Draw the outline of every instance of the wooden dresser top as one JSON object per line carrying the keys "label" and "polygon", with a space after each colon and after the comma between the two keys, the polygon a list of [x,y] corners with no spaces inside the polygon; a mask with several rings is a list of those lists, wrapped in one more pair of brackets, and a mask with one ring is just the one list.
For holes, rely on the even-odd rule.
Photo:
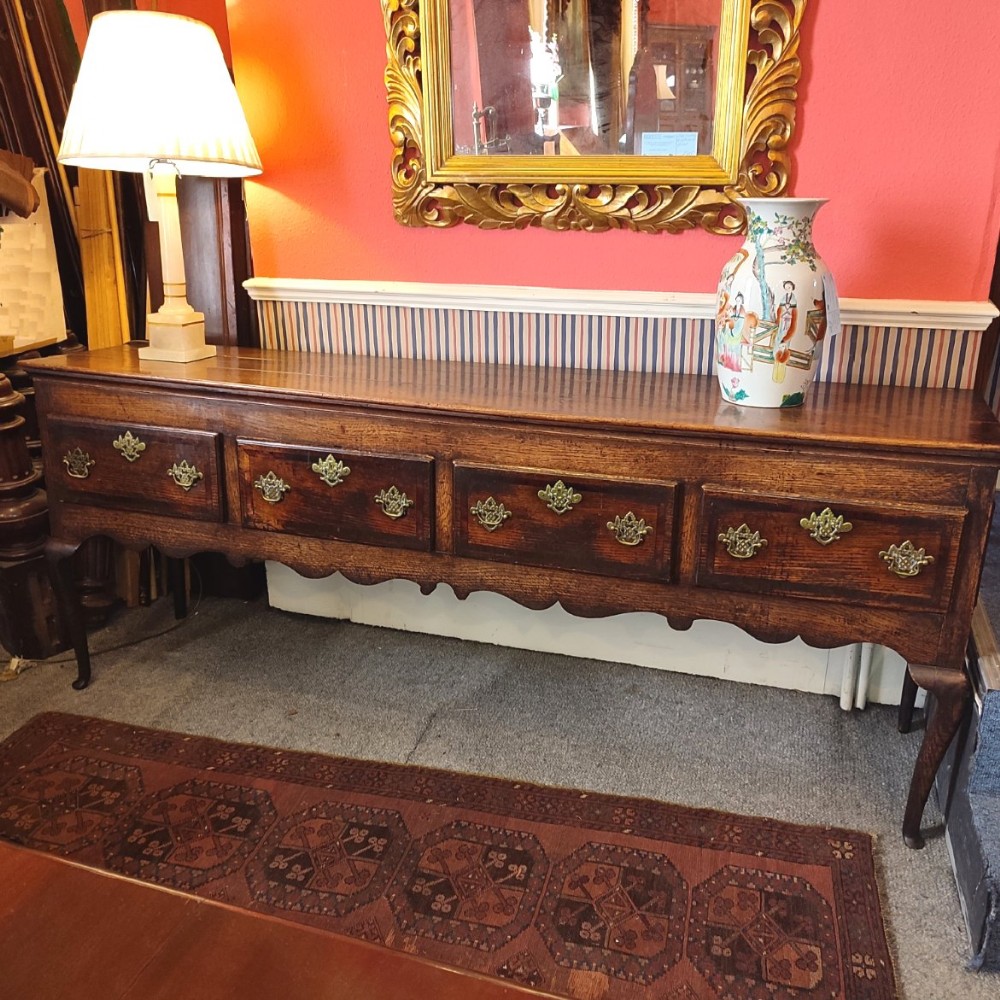
{"label": "wooden dresser top", "polygon": [[916,451],[973,455],[987,464],[1000,463],[1000,425],[981,397],[972,391],[816,383],[802,406],[783,410],[742,407],[722,401],[715,377],[564,369],[221,348],[216,358],[186,364],[140,361],[136,347],[128,346],[28,360],[23,364],[36,379],[50,376],[98,385],[110,379],[130,387],[250,397],[261,394],[292,401],[325,402],[474,419],[517,421],[590,429],[625,430],[803,444],[840,448],[853,445],[881,451]]}

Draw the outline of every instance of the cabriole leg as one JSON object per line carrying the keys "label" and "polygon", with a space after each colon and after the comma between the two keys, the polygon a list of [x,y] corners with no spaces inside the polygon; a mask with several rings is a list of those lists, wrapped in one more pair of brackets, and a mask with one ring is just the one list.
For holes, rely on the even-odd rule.
{"label": "cabriole leg", "polygon": [[917,694],[918,686],[910,675],[908,666],[904,676],[903,687],[899,709],[897,728],[900,733],[905,734],[910,732]]}
{"label": "cabriole leg", "polygon": [[952,670],[910,664],[909,672],[914,684],[926,690],[935,697],[935,708],[925,728],[924,736],[915,766],[903,821],[903,838],[908,847],[919,849],[925,845],[920,829],[923,811],[937,772],[947,750],[958,729],[971,694],[971,687],[964,671],[960,669]]}
{"label": "cabriole leg", "polygon": [[45,544],[44,550],[56,599],[65,640],[72,646],[76,657],[78,673],[72,687],[77,690],[82,690],[88,686],[91,678],[90,658],[86,630],[81,606],[75,591],[73,566],[71,558],[79,548],[79,544],[63,542],[50,537]]}

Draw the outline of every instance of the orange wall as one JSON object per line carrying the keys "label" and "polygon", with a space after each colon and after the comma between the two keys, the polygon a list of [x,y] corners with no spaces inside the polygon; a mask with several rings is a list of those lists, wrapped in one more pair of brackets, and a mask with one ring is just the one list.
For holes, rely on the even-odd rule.
{"label": "orange wall", "polygon": [[[734,251],[740,239],[691,232],[676,236],[623,233],[484,232],[467,225],[444,231],[400,227],[392,218],[384,82],[385,42],[380,5],[373,0],[300,0],[288,4],[261,0],[226,0],[235,77],[265,168],[262,178],[246,183],[256,273],[263,276],[490,283],[633,290],[713,291],[721,265]],[[867,297],[961,300],[986,298],[1000,227],[1000,156],[994,123],[1000,119],[1000,76],[989,69],[1000,46],[1000,4],[995,0],[966,0],[960,16],[935,17],[932,31],[912,0],[809,0],[802,49],[806,62],[793,149],[795,172],[791,194],[829,197],[816,225],[816,242],[836,274],[843,295]],[[221,0],[187,0],[181,12],[210,19]]]}

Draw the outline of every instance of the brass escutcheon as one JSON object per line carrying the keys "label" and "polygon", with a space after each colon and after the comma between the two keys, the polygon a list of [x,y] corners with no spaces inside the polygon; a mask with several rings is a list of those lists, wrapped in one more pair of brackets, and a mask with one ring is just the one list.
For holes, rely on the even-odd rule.
{"label": "brass escutcheon", "polygon": [[481,526],[491,533],[496,530],[513,514],[502,503],[495,500],[492,495],[484,501],[480,500],[469,510],[476,518]]}
{"label": "brass escutcheon", "polygon": [[62,461],[66,465],[68,476],[75,478],[84,479],[88,477],[90,469],[97,463],[89,457],[89,453],[84,452],[78,447],[64,455]]}
{"label": "brass escutcheon", "polygon": [[126,431],[123,435],[121,435],[112,443],[114,448],[130,463],[135,462],[145,450],[147,445],[130,431]]}
{"label": "brass escutcheon", "polygon": [[909,539],[899,545],[891,544],[887,550],[881,550],[879,554],[887,564],[889,571],[902,578],[912,577],[918,575],[923,567],[934,562],[934,557],[925,554],[925,548],[916,548]]}
{"label": "brass escutcheon", "polygon": [[822,545],[828,545],[838,540],[842,534],[849,532],[854,528],[850,522],[845,521],[843,515],[835,515],[830,507],[826,507],[819,514],[812,512],[809,517],[800,519],[800,526],[810,532],[810,537]]}
{"label": "brass escutcheon", "polygon": [[344,462],[335,458],[332,454],[328,454],[326,458],[314,462],[311,466],[312,471],[318,474],[321,480],[329,486],[334,487],[342,483],[350,474],[351,470]]}
{"label": "brass escutcheon", "polygon": [[190,490],[196,483],[204,478],[204,474],[194,466],[189,464],[186,460],[182,460],[180,464],[174,463],[167,471],[167,475],[171,477],[176,484],[186,492]]}
{"label": "brass escutcheon", "polygon": [[644,519],[636,517],[635,513],[630,511],[623,517],[616,515],[613,521],[607,522],[607,528],[612,531],[617,541],[625,546],[635,546],[641,543],[645,535],[653,530],[652,525],[647,525]]}
{"label": "brass escutcheon", "polygon": [[538,490],[538,497],[546,502],[546,506],[557,514],[562,515],[573,509],[574,505],[580,503],[582,499],[582,494],[576,492],[570,487],[565,485],[561,479],[554,484],[549,484],[542,490]]}
{"label": "brass escutcheon", "polygon": [[414,501],[410,499],[393,484],[388,490],[383,489],[374,498],[374,502],[381,507],[384,514],[394,520],[404,516],[408,508],[414,506]]}
{"label": "brass escutcheon", "polygon": [[738,528],[728,527],[725,532],[718,535],[718,541],[725,543],[728,554],[732,557],[738,559],[748,559],[753,557],[761,547],[766,547],[768,543],[766,538],[762,538],[759,531],[752,531],[744,521]]}
{"label": "brass escutcheon", "polygon": [[283,499],[283,495],[291,488],[285,481],[277,476],[273,471],[269,471],[266,476],[259,476],[254,483],[254,487],[260,490],[264,500],[270,503],[278,503]]}

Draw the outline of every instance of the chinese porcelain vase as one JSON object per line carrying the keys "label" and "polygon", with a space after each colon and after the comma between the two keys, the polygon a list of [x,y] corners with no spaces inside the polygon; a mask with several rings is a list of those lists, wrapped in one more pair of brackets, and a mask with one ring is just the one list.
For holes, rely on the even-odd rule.
{"label": "chinese porcelain vase", "polygon": [[827,317],[837,313],[836,295],[829,271],[815,250],[812,234],[813,218],[826,199],[782,198],[740,199],[747,212],[747,238],[738,252],[723,268],[718,289],[716,321],[716,369],[724,399],[737,404],[759,407],[789,407],[801,405],[816,369],[820,344],[827,332]]}

